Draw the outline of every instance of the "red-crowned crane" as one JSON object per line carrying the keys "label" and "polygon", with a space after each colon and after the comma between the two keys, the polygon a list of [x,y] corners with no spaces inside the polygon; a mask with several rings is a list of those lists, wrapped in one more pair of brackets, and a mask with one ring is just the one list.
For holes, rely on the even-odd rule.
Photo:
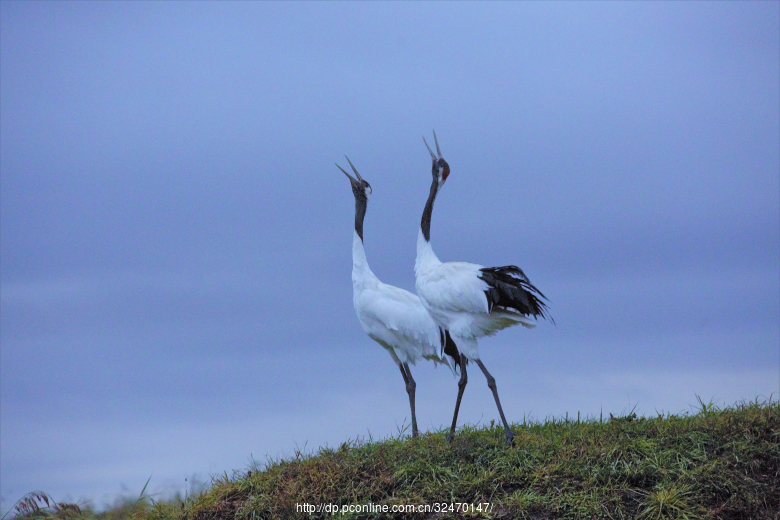
{"label": "red-crowned crane", "polygon": [[[416,385],[408,364],[414,364],[420,357],[444,364],[454,370],[444,355],[452,350],[451,343],[423,306],[417,296],[407,291],[381,282],[370,269],[365,254],[363,240],[363,222],[372,188],[360,175],[347,156],[349,163],[357,178],[353,177],[337,164],[336,165],[350,180],[355,200],[355,225],[352,250],[353,264],[352,275],[354,308],[363,329],[369,336],[387,350],[403,376],[410,402],[413,438],[418,436],[415,408],[415,393]],[[446,346],[441,355],[436,352],[440,346]]]}
{"label": "red-crowned crane", "polygon": [[416,289],[420,299],[438,326],[449,333],[460,354],[456,359],[460,365],[461,374],[456,404],[451,429],[448,440],[453,440],[461,398],[468,380],[466,366],[469,360],[476,362],[484,374],[494,397],[505,430],[507,442],[512,445],[514,436],[505,418],[498,395],[495,380],[486,369],[480,358],[478,343],[479,337],[492,335],[502,329],[519,324],[532,328],[537,317],[547,318],[546,305],[542,300],[544,296],[529,280],[520,268],[513,266],[487,268],[480,265],[461,262],[442,263],[435,254],[430,243],[430,228],[432,212],[435,199],[450,174],[450,167],[443,158],[434,131],[434,136],[438,157],[423,139],[433,159],[432,172],[433,180],[428,198],[423,211],[417,245],[417,253],[415,265]]}

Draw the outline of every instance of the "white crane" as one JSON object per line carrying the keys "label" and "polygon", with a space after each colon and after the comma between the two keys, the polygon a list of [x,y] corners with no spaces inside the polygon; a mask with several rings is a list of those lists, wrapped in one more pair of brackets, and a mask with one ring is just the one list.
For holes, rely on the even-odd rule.
{"label": "white crane", "polygon": [[[417,296],[407,291],[381,282],[370,269],[365,254],[363,240],[363,222],[372,188],[360,175],[347,157],[349,163],[357,178],[353,177],[337,164],[336,165],[350,180],[355,200],[355,226],[352,251],[353,263],[352,275],[354,308],[365,333],[387,350],[402,374],[410,402],[413,438],[418,436],[415,408],[415,383],[408,364],[415,364],[420,357],[444,364],[455,371],[444,355],[454,351],[447,336],[432,319]],[[436,353],[441,346],[441,354]]]}
{"label": "white crane", "polygon": [[484,374],[494,397],[506,434],[507,442],[511,445],[514,436],[505,418],[498,395],[495,381],[479,358],[478,339],[483,336],[489,336],[504,328],[519,324],[532,328],[535,324],[533,320],[539,317],[547,318],[546,304],[541,300],[544,296],[528,279],[520,268],[513,266],[486,268],[480,265],[461,262],[442,263],[435,254],[430,243],[430,228],[432,211],[435,199],[450,173],[449,165],[443,158],[434,132],[438,158],[422,137],[433,159],[432,172],[433,180],[422,216],[415,263],[416,289],[420,299],[439,327],[448,332],[458,349],[461,374],[458,393],[451,429],[448,440],[453,440],[460,403],[467,381],[466,365],[469,360],[476,362]]}

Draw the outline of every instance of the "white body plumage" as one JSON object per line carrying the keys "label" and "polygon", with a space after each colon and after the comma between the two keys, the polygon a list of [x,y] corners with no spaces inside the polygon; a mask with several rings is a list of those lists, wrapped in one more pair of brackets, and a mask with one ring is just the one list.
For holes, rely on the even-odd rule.
{"label": "white body plumage", "polygon": [[415,407],[415,383],[409,365],[422,358],[445,364],[454,371],[443,351],[446,335],[436,324],[416,295],[402,289],[382,283],[371,270],[366,259],[363,241],[363,222],[372,188],[360,175],[350,161],[350,165],[355,173],[356,179],[339,167],[350,180],[355,201],[355,225],[352,250],[353,262],[352,276],[354,308],[363,329],[369,336],[387,350],[401,371],[409,398],[412,422],[412,436],[418,436]]}
{"label": "white body plumage", "polygon": [[433,252],[430,242],[426,241],[421,230],[418,235],[417,248],[417,256],[415,264],[416,290],[422,303],[438,326],[449,331],[460,352],[472,360],[480,359],[477,340],[481,337],[493,335],[498,331],[511,326],[521,324],[532,329],[535,325],[529,318],[510,308],[495,308],[491,311],[485,291],[489,289],[489,285],[480,277],[483,266],[464,262],[452,262],[442,263]]}
{"label": "white body plumage", "polygon": [[478,339],[517,324],[532,328],[536,317],[546,317],[546,306],[542,300],[545,296],[533,286],[521,269],[513,265],[488,268],[475,264],[460,262],[442,263],[434,253],[430,243],[430,231],[433,206],[437,195],[450,173],[449,166],[442,156],[436,139],[437,157],[425,141],[432,158],[432,182],[428,199],[423,211],[417,245],[417,255],[415,265],[416,289],[422,303],[438,326],[444,329],[454,343],[450,350],[459,362],[461,376],[453,419],[448,440],[453,440],[461,400],[467,381],[467,363],[470,359],[477,364],[485,376],[492,392],[505,430],[507,441],[510,445],[514,437],[502,409],[495,380],[481,361],[478,346]]}
{"label": "white body plumage", "polygon": [[418,296],[400,288],[383,283],[372,272],[366,259],[363,242],[355,231],[353,237],[353,264],[352,275],[354,308],[363,329],[370,337],[386,349],[397,363],[406,363],[415,364],[421,357],[452,368],[446,356],[440,356],[441,340],[440,329],[421,302]]}

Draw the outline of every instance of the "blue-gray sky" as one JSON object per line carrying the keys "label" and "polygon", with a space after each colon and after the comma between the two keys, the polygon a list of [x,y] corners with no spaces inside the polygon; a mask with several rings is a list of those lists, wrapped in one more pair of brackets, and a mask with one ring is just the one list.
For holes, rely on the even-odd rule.
{"label": "blue-gray sky", "polygon": [[[374,189],[365,224],[367,259],[381,280],[413,291],[416,232],[430,182],[430,159],[420,137],[435,128],[452,173],[433,213],[432,240],[440,259],[520,266],[548,297],[557,324],[503,332],[482,342],[483,361],[496,377],[509,421],[560,415],[690,410],[698,395],[719,404],[778,395],[780,346],[780,2],[611,3],[57,3],[3,1],[0,5],[0,341],[0,483],[3,513],[25,492],[40,489],[60,500],[91,500],[98,506],[123,492],[138,493],[150,475],[152,492],[182,490],[186,478],[245,469],[248,464],[361,436],[394,435],[410,414],[402,381],[389,356],[363,333],[352,309],[351,250],[354,203],[349,184],[333,163],[347,154]],[[415,366],[420,428],[439,428],[450,421],[457,383],[446,370]],[[459,423],[477,424],[498,418],[489,390],[477,373],[467,387]]]}

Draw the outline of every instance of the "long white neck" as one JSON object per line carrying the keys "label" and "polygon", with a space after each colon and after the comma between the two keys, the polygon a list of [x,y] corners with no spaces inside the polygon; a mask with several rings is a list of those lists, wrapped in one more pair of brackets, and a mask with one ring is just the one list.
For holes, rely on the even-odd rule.
{"label": "long white neck", "polygon": [[376,280],[376,277],[371,270],[368,264],[364,248],[363,241],[358,234],[357,231],[353,231],[353,249],[352,247],[353,264],[352,275],[353,285],[359,284],[371,280]]}
{"label": "long white neck", "polygon": [[426,240],[421,228],[418,233],[417,248],[417,252],[415,264],[415,275],[418,276],[420,272],[441,264],[442,263],[438,258],[432,248],[430,241]]}

